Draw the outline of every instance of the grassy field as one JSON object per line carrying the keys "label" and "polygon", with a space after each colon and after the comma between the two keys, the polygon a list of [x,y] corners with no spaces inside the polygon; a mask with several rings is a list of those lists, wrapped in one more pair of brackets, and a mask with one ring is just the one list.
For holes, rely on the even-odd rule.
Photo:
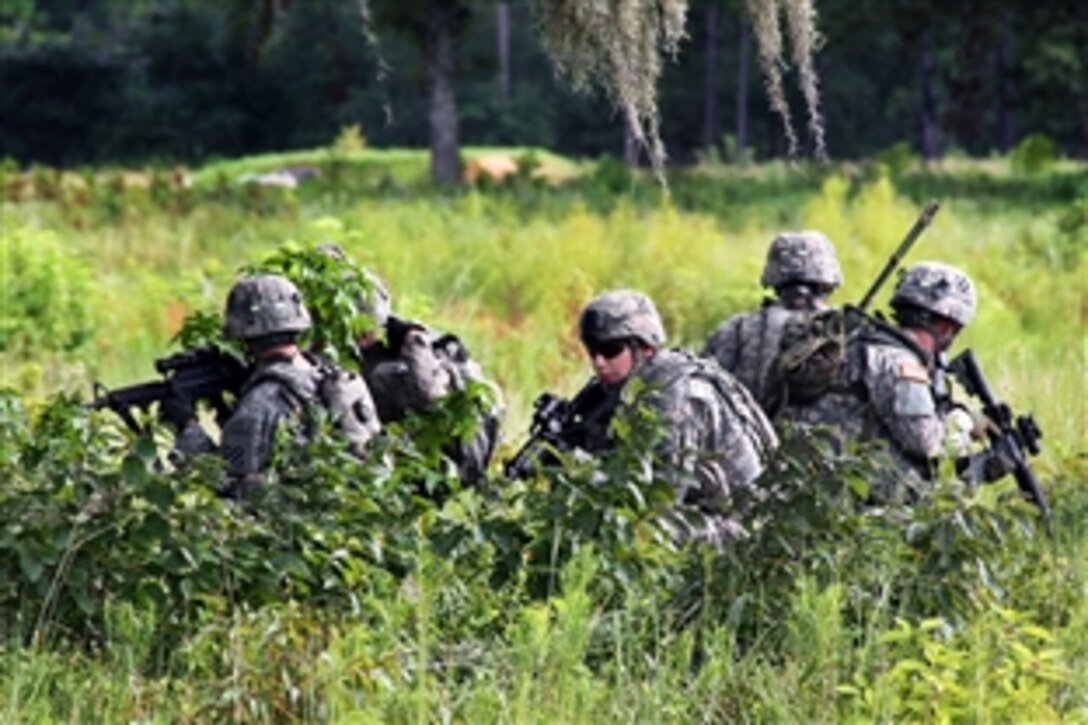
{"label": "grassy field", "polygon": [[[397,310],[458,333],[504,391],[506,451],[524,437],[534,397],[546,389],[570,395],[588,374],[574,330],[578,310],[595,292],[624,285],[644,290],[658,302],[673,344],[698,347],[722,318],[760,303],[758,280],[767,244],[783,228],[819,228],[836,241],[847,277],[838,301],[858,300],[929,197],[939,197],[943,209],[906,260],[938,259],[964,267],[980,286],[980,314],[956,345],[974,348],[992,385],[1017,411],[1032,411],[1044,432],[1044,454],[1034,461],[1056,509],[1055,539],[985,526],[969,508],[967,534],[953,527],[947,556],[971,555],[946,580],[974,603],[959,621],[936,606],[907,604],[904,577],[941,588],[925,565],[935,550],[890,539],[873,522],[852,519],[811,549],[839,563],[831,570],[799,553],[788,582],[758,578],[770,615],[754,633],[737,627],[737,590],[714,602],[708,578],[731,582],[726,560],[666,562],[623,584],[623,606],[601,591],[600,579],[622,581],[628,549],[574,545],[554,596],[539,599],[526,583],[488,587],[479,562],[497,557],[498,538],[444,559],[431,534],[450,520],[488,523],[484,501],[465,495],[440,510],[392,519],[419,536],[404,544],[409,570],[371,562],[351,587],[337,567],[336,586],[352,590],[330,611],[302,593],[262,607],[208,595],[164,652],[162,612],[107,588],[90,606],[100,627],[91,634],[46,626],[49,636],[24,646],[63,598],[76,530],[55,524],[67,536],[42,579],[65,585],[37,596],[8,584],[0,681],[0,708],[7,721],[434,721],[579,722],[606,716],[630,721],[823,721],[1088,722],[1088,542],[1085,535],[1087,457],[1088,171],[1062,164],[1043,174],[1015,174],[1002,160],[905,169],[893,177],[874,166],[810,168],[704,166],[671,176],[668,191],[611,163],[575,163],[533,151],[554,181],[522,177],[450,192],[428,188],[420,151],[322,151],[224,162],[186,174],[97,170],[77,174],[5,172],[0,228],[4,317],[0,331],[0,385],[13,388],[32,411],[58,391],[89,398],[92,380],[118,385],[154,378],[152,365],[190,312],[218,310],[237,269],[288,243],[336,242],[387,280]],[[68,452],[42,453],[9,431],[1,442],[24,458],[5,469],[24,486],[79,476],[59,463]],[[706,590],[696,625],[680,626],[669,598],[654,593],[653,584],[679,570]],[[321,175],[292,190],[240,186],[238,174],[312,164]],[[28,577],[14,496],[3,503],[5,573]],[[887,546],[879,572],[852,552],[870,538]],[[1011,483],[982,492],[983,512]],[[21,474],[53,456],[49,475]],[[937,508],[931,525],[942,532],[949,510]],[[503,499],[525,521],[530,503]],[[115,521],[106,529],[122,541],[128,529]],[[871,595],[879,601],[868,614],[855,610]],[[218,504],[199,498],[188,515]]]}

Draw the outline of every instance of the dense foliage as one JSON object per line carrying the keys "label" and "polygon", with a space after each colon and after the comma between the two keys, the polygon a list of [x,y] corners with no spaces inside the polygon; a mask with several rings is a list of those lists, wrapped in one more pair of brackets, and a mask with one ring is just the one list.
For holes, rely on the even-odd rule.
{"label": "dense foliage", "polygon": [[[422,156],[330,152],[300,160],[320,166],[323,175],[294,191],[234,185],[220,171],[268,170],[301,159],[254,159],[202,170],[189,187],[164,174],[5,174],[1,235],[4,286],[34,279],[72,293],[13,298],[4,330],[22,331],[1,358],[0,419],[0,705],[8,720],[343,720],[584,721],[606,717],[627,721],[1076,720],[1088,712],[1088,533],[1088,461],[1082,418],[1084,390],[1076,350],[1088,228],[1082,169],[993,166],[881,169],[734,170],[711,164],[671,179],[671,198],[617,164],[596,164],[559,189],[529,175],[452,195],[424,191]],[[463,490],[440,453],[441,435],[466,417],[460,398],[393,431],[370,462],[355,461],[331,429],[306,448],[279,447],[275,477],[263,496],[238,507],[215,498],[221,463],[211,456],[180,472],[169,467],[165,431],[136,437],[109,413],[84,408],[91,376],[121,385],[152,377],[151,363],[176,333],[213,335],[225,291],[241,266],[320,262],[303,250],[332,240],[387,280],[398,309],[458,331],[509,400],[505,451],[520,440],[532,397],[544,387],[568,394],[586,374],[572,325],[578,306],[605,286],[637,285],[658,299],[673,339],[698,344],[720,317],[759,302],[756,280],[767,240],[782,227],[818,226],[838,242],[848,280],[843,299],[857,298],[924,198],[936,192],[945,206],[914,254],[964,264],[978,281],[983,305],[964,342],[977,350],[996,390],[1019,411],[1033,410],[1045,432],[1045,454],[1033,461],[1054,507],[1054,537],[1047,538],[1009,480],[970,494],[950,477],[921,505],[872,508],[862,504],[883,460],[862,449],[834,455],[819,439],[791,435],[748,506],[751,535],[722,552],[674,547],[656,521],[670,493],[644,463],[657,422],[635,418],[620,428],[628,443],[599,464],[574,459],[540,480],[512,484],[495,473],[481,489]],[[347,306],[317,268],[313,291],[327,296],[326,317]]]}

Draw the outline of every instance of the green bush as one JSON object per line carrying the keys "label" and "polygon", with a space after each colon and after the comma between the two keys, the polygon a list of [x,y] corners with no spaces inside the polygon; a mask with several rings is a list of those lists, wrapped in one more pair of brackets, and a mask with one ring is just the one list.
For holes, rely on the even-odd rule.
{"label": "green bush", "polygon": [[1025,174],[1040,174],[1046,172],[1054,166],[1058,156],[1058,149],[1056,144],[1044,134],[1034,133],[1024,138],[1010,154],[1010,165],[1014,172]]}
{"label": "green bush", "polygon": [[0,308],[0,352],[26,356],[48,352],[72,353],[82,347],[95,334],[93,279],[88,265],[66,248],[54,232],[34,230],[26,225],[4,223],[0,232]]}

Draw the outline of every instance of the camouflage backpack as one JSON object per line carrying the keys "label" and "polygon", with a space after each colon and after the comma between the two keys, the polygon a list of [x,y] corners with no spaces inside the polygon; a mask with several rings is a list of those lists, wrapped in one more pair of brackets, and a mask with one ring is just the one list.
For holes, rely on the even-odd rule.
{"label": "camouflage backpack", "polygon": [[768,369],[766,384],[767,412],[773,416],[786,406],[804,406],[814,402],[842,381],[846,356],[846,339],[851,330],[858,326],[859,319],[847,310],[828,309],[801,316],[787,323],[783,329],[778,353]]}

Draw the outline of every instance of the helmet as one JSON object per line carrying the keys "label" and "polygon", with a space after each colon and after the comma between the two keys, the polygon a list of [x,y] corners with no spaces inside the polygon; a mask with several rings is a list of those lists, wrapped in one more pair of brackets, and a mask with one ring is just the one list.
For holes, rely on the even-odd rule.
{"label": "helmet", "polygon": [[776,288],[792,282],[816,283],[836,287],[842,284],[843,277],[833,244],[822,232],[810,230],[781,233],[771,242],[761,280],[763,287]]}
{"label": "helmet", "polygon": [[[363,268],[362,272],[369,290],[367,297],[357,299],[355,303],[357,311],[361,312],[373,318],[380,328],[385,325],[391,313],[391,296],[382,279],[368,269]],[[327,242],[314,246],[314,250],[329,256],[344,264],[351,264],[351,260],[337,243]],[[345,276],[351,273],[345,271]]]}
{"label": "helmet", "polygon": [[977,307],[977,296],[974,284],[964,272],[952,266],[937,262],[920,262],[902,272],[891,299],[891,305],[896,308],[906,305],[913,306],[952,320],[963,326],[968,324],[974,317]]}
{"label": "helmet", "polygon": [[380,327],[385,325],[391,313],[391,295],[380,277],[368,270],[364,270],[364,275],[370,287],[367,299],[357,300],[358,310],[372,317]]}
{"label": "helmet", "polygon": [[311,328],[311,318],[302,300],[302,296],[297,287],[287,279],[277,275],[264,274],[245,278],[235,283],[228,296],[225,309],[225,334],[232,339],[245,340],[283,333],[299,333]]}
{"label": "helmet", "polygon": [[579,322],[580,336],[583,344],[626,338],[635,338],[650,346],[657,348],[664,344],[666,337],[663,323],[653,302],[644,294],[631,290],[619,290],[602,293],[587,304],[581,314]]}

